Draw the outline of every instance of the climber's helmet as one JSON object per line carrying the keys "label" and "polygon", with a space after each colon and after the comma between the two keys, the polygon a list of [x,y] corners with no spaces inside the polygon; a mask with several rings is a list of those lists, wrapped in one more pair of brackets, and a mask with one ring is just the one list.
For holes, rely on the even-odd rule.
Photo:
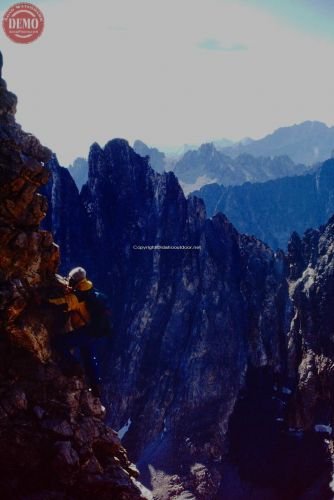
{"label": "climber's helmet", "polygon": [[68,278],[70,286],[74,286],[74,287],[83,280],[86,279],[86,271],[84,268],[80,267],[77,267],[73,269],[69,272]]}

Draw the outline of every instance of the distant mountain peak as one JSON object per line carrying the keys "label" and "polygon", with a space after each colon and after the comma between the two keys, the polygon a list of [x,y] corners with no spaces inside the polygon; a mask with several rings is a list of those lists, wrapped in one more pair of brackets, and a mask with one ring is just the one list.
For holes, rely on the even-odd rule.
{"label": "distant mountain peak", "polygon": [[143,157],[149,157],[149,162],[152,168],[157,172],[162,173],[166,168],[166,157],[165,153],[161,152],[157,148],[149,146],[142,141],[138,139],[134,141],[133,148],[136,153]]}
{"label": "distant mountain peak", "polygon": [[217,150],[213,142],[207,142],[209,143],[204,143],[200,146],[199,151],[203,152],[204,153],[210,153],[217,152]]}
{"label": "distant mountain peak", "polygon": [[234,158],[244,152],[249,153],[256,157],[261,156],[275,157],[285,155],[289,156],[295,163],[301,163],[307,165],[312,165],[317,162],[325,160],[330,157],[334,146],[334,127],[328,127],[325,123],[314,120],[308,120],[300,123],[281,127],[271,133],[260,139],[245,143],[240,142],[230,147],[223,148],[223,151]]}
{"label": "distant mountain peak", "polygon": [[264,182],[268,180],[286,176],[299,175],[307,171],[307,167],[300,165],[295,165],[293,161],[285,154],[281,154],[276,157],[272,157],[269,155],[260,155],[257,157],[244,149],[237,150],[238,154],[233,157],[226,154],[226,149],[218,150],[213,143],[204,143],[196,150],[188,151],[176,164],[174,170],[180,181],[185,192],[187,193],[204,185],[214,182],[227,186],[232,185],[240,185],[246,182]]}

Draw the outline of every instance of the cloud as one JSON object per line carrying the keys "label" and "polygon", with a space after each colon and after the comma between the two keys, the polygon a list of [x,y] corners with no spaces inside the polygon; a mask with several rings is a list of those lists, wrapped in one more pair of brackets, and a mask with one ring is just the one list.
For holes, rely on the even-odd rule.
{"label": "cloud", "polygon": [[220,41],[215,38],[207,38],[196,44],[199,48],[211,51],[230,52],[234,52],[247,50],[247,46],[241,43],[234,43],[230,45],[223,45]]}

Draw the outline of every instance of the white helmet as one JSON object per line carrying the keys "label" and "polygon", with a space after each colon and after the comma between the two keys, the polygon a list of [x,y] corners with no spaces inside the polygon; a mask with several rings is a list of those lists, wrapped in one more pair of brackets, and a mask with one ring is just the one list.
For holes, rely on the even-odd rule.
{"label": "white helmet", "polygon": [[69,272],[68,279],[74,283],[74,284],[78,283],[84,279],[86,279],[86,271],[84,268],[80,267],[77,267],[73,269]]}

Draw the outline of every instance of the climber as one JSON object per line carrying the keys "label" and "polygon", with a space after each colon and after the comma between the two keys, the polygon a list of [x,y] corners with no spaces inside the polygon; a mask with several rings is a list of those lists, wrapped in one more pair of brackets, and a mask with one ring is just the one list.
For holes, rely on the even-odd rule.
{"label": "climber", "polygon": [[66,307],[68,315],[68,319],[65,333],[56,337],[55,346],[67,366],[77,366],[78,362],[71,352],[74,349],[79,349],[80,353],[88,380],[93,394],[99,398],[100,392],[101,377],[98,359],[98,349],[99,339],[110,335],[111,331],[109,314],[110,315],[105,296],[99,292],[95,290],[91,281],[87,280],[86,271],[82,267],[78,267],[71,270],[68,277],[69,291],[61,297],[49,299],[49,303],[59,306]]}

